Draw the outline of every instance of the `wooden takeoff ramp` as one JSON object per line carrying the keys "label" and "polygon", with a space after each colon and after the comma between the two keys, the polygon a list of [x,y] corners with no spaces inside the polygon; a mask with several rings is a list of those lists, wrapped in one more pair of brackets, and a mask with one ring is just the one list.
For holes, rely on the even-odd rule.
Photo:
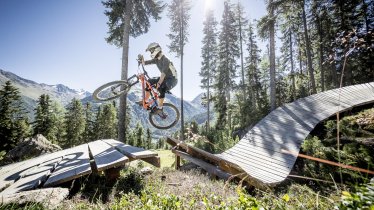
{"label": "wooden takeoff ramp", "polygon": [[57,152],[48,154],[35,158],[20,162],[0,167],[0,199],[8,195],[37,188],[54,186],[94,172],[117,173],[116,169],[120,168],[130,161],[137,159],[143,160],[160,168],[160,161],[158,154],[144,149],[127,145],[115,140],[109,139],[104,140],[99,140]]}
{"label": "wooden takeoff ramp", "polygon": [[190,160],[198,164],[198,159],[202,159],[209,163],[209,170],[216,175],[223,175],[216,170],[224,170],[234,175],[246,173],[240,177],[249,177],[250,180],[264,184],[275,184],[281,182],[289,175],[298,156],[301,145],[304,140],[317,124],[338,112],[346,111],[352,108],[372,103],[374,103],[374,82],[358,85],[350,86],[339,89],[335,89],[312,95],[277,108],[259,122],[234,146],[221,154],[216,155],[208,154],[179,141],[169,138],[168,142],[174,147],[174,153],[179,156]]}

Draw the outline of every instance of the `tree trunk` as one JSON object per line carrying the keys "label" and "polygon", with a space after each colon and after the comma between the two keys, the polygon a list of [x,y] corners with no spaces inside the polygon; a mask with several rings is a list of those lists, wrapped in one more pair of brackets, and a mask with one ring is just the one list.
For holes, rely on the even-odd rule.
{"label": "tree trunk", "polygon": [[298,41],[298,48],[299,64],[299,74],[301,75],[303,74],[302,57],[301,43],[300,39],[301,41],[301,38],[298,38],[297,43]]}
{"label": "tree trunk", "polygon": [[319,48],[320,56],[319,63],[321,75],[321,91],[323,92],[325,89],[325,78],[323,64],[323,30],[322,20],[317,16],[317,28],[319,36]]}
{"label": "tree trunk", "polygon": [[181,25],[181,29],[180,34],[181,32],[180,41],[180,45],[181,51],[180,49],[181,57],[181,95],[181,131],[180,140],[183,141],[184,139],[184,112],[183,93],[183,68],[184,44],[184,36],[183,29],[184,31],[183,19],[184,15],[183,4],[184,4],[183,0],[181,2],[181,12],[180,17]]}
{"label": "tree trunk", "polygon": [[210,126],[210,80],[209,82],[210,78],[210,74],[209,76],[210,72],[208,75],[208,81],[207,96],[207,118],[208,116],[207,121],[207,133],[209,132]]}
{"label": "tree trunk", "polygon": [[241,66],[241,67],[242,85],[241,83],[242,87],[242,88],[244,99],[245,101],[246,99],[246,93],[244,74],[244,67],[243,54],[243,50],[242,43],[243,45],[242,34],[242,28],[240,16],[241,17],[240,12],[239,11],[239,33],[240,49]]}
{"label": "tree trunk", "polygon": [[289,32],[290,49],[290,54],[291,70],[291,76],[292,90],[291,94],[292,100],[293,102],[296,98],[295,93],[296,88],[295,79],[294,65],[293,56],[293,48],[292,35],[292,31]]}
{"label": "tree trunk", "polygon": [[370,31],[369,30],[369,23],[370,25],[367,15],[368,15],[367,10],[368,6],[365,1],[366,0],[362,0],[362,4],[363,4],[362,8],[363,10],[362,12],[364,17],[366,29],[366,32]]}
{"label": "tree trunk", "polygon": [[305,5],[305,1],[303,1],[302,10],[302,16],[304,28],[304,33],[306,44],[306,48],[307,58],[308,68],[311,85],[312,92],[310,93],[314,94],[317,92],[316,89],[315,81],[314,76],[314,71],[312,65],[311,53],[311,49],[309,37],[306,20]]}
{"label": "tree trunk", "polygon": [[[130,25],[132,6],[132,0],[126,0],[126,5],[124,17],[125,22],[124,26],[123,41],[122,60],[121,75],[121,79],[123,80],[127,80],[128,76],[128,64],[129,46],[129,42],[130,30],[131,26]],[[124,142],[125,142],[126,136],[126,121],[127,115],[126,117],[127,111],[127,92],[120,97],[119,115],[118,130],[118,135],[119,141]]]}
{"label": "tree trunk", "polygon": [[[269,28],[270,44],[270,108],[271,110],[270,111],[274,110],[276,107],[276,93],[275,74],[275,35],[274,16],[274,9],[270,5],[270,16],[271,22]],[[272,1],[270,1],[269,4],[271,5],[272,3]]]}

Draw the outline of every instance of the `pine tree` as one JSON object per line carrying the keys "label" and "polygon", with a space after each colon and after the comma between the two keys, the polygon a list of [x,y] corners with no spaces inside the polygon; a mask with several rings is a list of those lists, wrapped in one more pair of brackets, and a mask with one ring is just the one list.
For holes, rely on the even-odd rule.
{"label": "pine tree", "polygon": [[71,147],[84,143],[83,139],[83,135],[85,126],[84,111],[81,102],[77,99],[73,98],[71,102],[68,104],[66,108],[67,112],[66,111],[65,116],[66,135],[67,145],[65,146]]}
{"label": "pine tree", "polygon": [[66,140],[64,138],[66,134],[65,126],[63,126],[64,124],[65,109],[64,108],[62,105],[55,101],[53,101],[51,105],[51,109],[50,118],[52,126],[50,130],[49,136],[49,140],[53,143],[60,143],[60,144]]}
{"label": "pine tree", "polygon": [[188,0],[173,0],[169,6],[168,11],[168,16],[171,20],[170,32],[171,32],[168,36],[171,41],[170,45],[168,46],[171,52],[175,52],[178,57],[180,57],[181,73],[180,72],[181,96],[181,133],[180,137],[184,140],[183,138],[184,122],[184,112],[183,89],[183,65],[184,51],[184,47],[188,41],[188,22],[190,18],[189,10],[191,10],[190,1]]}
{"label": "pine tree", "polygon": [[[150,26],[150,16],[155,20],[160,20],[160,15],[164,7],[160,1],[156,0],[107,0],[102,2],[105,7],[110,10],[105,10],[105,14],[109,19],[108,23],[109,29],[109,35],[106,39],[108,43],[113,44],[119,47],[122,47],[122,58],[121,79],[126,80],[128,77],[129,36],[136,37],[147,32]],[[124,142],[126,138],[127,102],[127,94],[123,94],[120,98],[118,133],[119,140]]]}
{"label": "pine tree", "polygon": [[145,144],[145,148],[148,149],[152,149],[152,139],[151,132],[149,128],[148,127],[146,131]]}
{"label": "pine tree", "polygon": [[259,28],[259,36],[264,39],[269,39],[269,59],[270,65],[269,69],[270,79],[270,107],[271,111],[275,109],[276,107],[276,97],[275,64],[275,18],[274,14],[275,12],[275,8],[273,4],[273,0],[269,0],[267,3],[267,10],[268,14],[259,20],[257,27]]}
{"label": "pine tree", "polygon": [[134,146],[139,147],[144,147],[144,137],[143,139],[144,130],[140,123],[137,123],[137,124],[133,132],[134,132],[135,142],[134,141]]}
{"label": "pine tree", "polygon": [[216,65],[217,59],[217,38],[218,34],[216,29],[217,23],[214,17],[214,14],[212,10],[209,10],[206,14],[206,18],[204,22],[204,27],[203,29],[204,37],[202,41],[203,46],[201,54],[202,60],[202,66],[199,74],[202,78],[201,83],[201,88],[205,89],[206,93],[205,98],[206,98],[207,116],[207,124],[206,129],[208,130],[210,126],[210,109],[211,93],[212,83],[216,69],[217,63]]}
{"label": "pine tree", "polygon": [[311,85],[311,94],[313,94],[317,93],[315,81],[314,76],[314,72],[312,60],[310,37],[309,38],[310,34],[308,30],[307,24],[307,20],[305,8],[306,5],[305,0],[300,1],[300,5],[302,9],[302,16],[304,32],[304,35],[306,46],[307,61],[308,67],[309,78]]}
{"label": "pine tree", "polygon": [[95,131],[97,134],[96,138],[99,139],[117,139],[117,133],[116,126],[118,122],[117,121],[117,113],[116,109],[113,104],[105,104],[100,107],[100,108],[97,115],[96,124],[95,128],[96,127]]}
{"label": "pine tree", "polygon": [[85,110],[84,108],[85,114],[85,127],[83,137],[83,141],[87,143],[88,142],[90,142],[96,140],[95,137],[95,118],[93,110],[91,103],[87,102],[85,105]]}
{"label": "pine tree", "polygon": [[239,40],[238,38],[240,49],[240,57],[241,61],[240,65],[241,69],[241,80],[240,84],[243,97],[244,96],[243,100],[245,100],[246,96],[245,78],[244,63],[243,49],[243,45],[245,45],[244,41],[245,39],[244,27],[247,25],[248,25],[248,21],[245,16],[244,9],[241,3],[240,4],[239,0],[236,6],[236,12],[235,10],[236,17],[238,36]]}
{"label": "pine tree", "polygon": [[268,104],[267,100],[268,101],[266,93],[266,88],[263,86],[267,85],[261,81],[261,73],[259,68],[261,60],[260,55],[261,51],[258,47],[254,30],[252,23],[250,23],[248,29],[248,33],[247,38],[248,36],[247,46],[248,56],[246,59],[246,78],[248,86],[248,90],[249,96],[246,102],[245,113],[253,113],[251,114],[242,114],[247,115],[248,119],[245,120],[245,125],[255,122],[260,116],[259,112],[263,112],[262,107],[264,104]]}
{"label": "pine tree", "polygon": [[295,76],[296,78],[295,67],[296,41],[297,27],[294,27],[300,25],[297,14],[299,8],[295,5],[293,1],[288,1],[283,5],[282,9],[283,13],[280,14],[280,30],[282,35],[281,39],[282,43],[281,52],[281,64],[279,67],[285,71],[289,71],[288,78],[291,84],[287,84],[288,88],[288,92],[287,101],[292,101],[296,100],[296,85]]}
{"label": "pine tree", "polygon": [[227,0],[225,1],[223,14],[221,24],[222,28],[220,34],[219,33],[218,56],[219,62],[215,79],[215,84],[214,84],[216,96],[215,97],[215,108],[218,113],[218,117],[216,127],[218,129],[223,129],[226,124],[231,128],[231,115],[229,111],[230,97],[235,85],[236,69],[237,68],[236,59],[239,58],[238,33],[237,35],[235,24],[235,16],[232,7]]}
{"label": "pine tree", "polygon": [[28,119],[22,106],[21,97],[17,88],[13,86],[11,82],[8,80],[0,90],[0,152],[4,150],[7,152],[15,146],[19,141],[28,136],[30,131]]}
{"label": "pine tree", "polygon": [[56,120],[53,116],[52,101],[50,98],[50,96],[46,94],[42,94],[39,98],[38,101],[37,106],[35,109],[35,120],[33,130],[34,128],[34,135],[38,134],[42,134],[44,137],[51,141],[55,141],[56,139],[55,135],[57,132],[56,130],[58,126],[55,120]]}

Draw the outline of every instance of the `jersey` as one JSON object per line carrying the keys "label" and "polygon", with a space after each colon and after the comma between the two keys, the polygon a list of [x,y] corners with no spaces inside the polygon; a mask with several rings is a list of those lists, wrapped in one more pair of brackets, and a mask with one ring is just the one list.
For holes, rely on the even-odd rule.
{"label": "jersey", "polygon": [[172,62],[164,55],[162,55],[162,57],[160,59],[156,58],[145,62],[146,65],[151,64],[156,64],[161,73],[163,73],[165,74],[165,78],[172,78],[177,79],[177,73],[175,67],[174,67]]}

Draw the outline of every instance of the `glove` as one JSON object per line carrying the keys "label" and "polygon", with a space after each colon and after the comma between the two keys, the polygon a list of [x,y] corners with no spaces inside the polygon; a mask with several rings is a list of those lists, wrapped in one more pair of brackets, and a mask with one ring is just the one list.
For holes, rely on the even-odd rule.
{"label": "glove", "polygon": [[139,54],[138,57],[137,62],[138,60],[138,65],[143,64],[144,66],[145,62],[144,64],[144,59],[143,55]]}

